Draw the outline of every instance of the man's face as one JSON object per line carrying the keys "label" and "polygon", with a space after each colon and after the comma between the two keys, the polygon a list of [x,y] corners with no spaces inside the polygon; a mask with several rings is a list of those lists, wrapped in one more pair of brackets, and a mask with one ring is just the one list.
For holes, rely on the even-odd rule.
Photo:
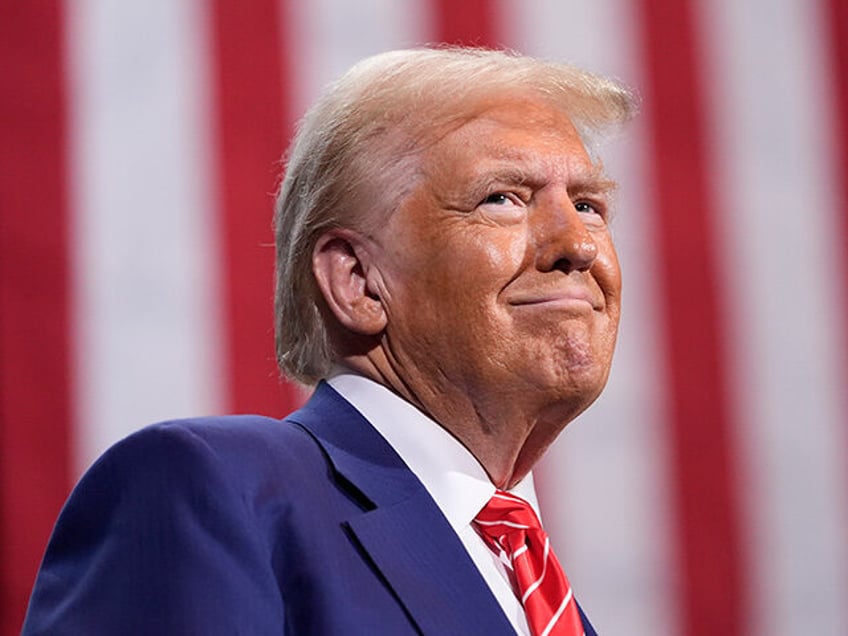
{"label": "man's face", "polygon": [[437,419],[441,396],[455,393],[466,397],[483,421],[497,425],[497,419],[515,407],[569,420],[589,405],[601,391],[609,372],[619,318],[621,280],[616,254],[607,225],[609,186],[588,156],[570,120],[561,111],[539,100],[497,99],[481,103],[474,116],[423,151],[421,178],[375,239],[382,249],[378,261],[383,283],[379,294],[389,317],[383,345],[402,380]]}

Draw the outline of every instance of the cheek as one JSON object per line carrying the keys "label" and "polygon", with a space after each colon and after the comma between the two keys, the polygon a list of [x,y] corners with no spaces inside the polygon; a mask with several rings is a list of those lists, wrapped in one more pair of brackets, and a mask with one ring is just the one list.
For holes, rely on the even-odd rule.
{"label": "cheek", "polygon": [[419,272],[434,291],[450,297],[457,303],[467,305],[473,302],[480,303],[483,298],[496,298],[499,293],[519,272],[526,253],[526,245],[515,232],[492,231],[483,233],[466,233],[448,238],[435,239],[433,243],[438,249],[429,250],[426,258],[420,259]]}
{"label": "cheek", "polygon": [[463,238],[455,243],[454,260],[452,264],[453,274],[459,280],[465,280],[466,289],[461,291],[475,295],[479,292],[496,295],[521,271],[528,252],[525,233],[517,228],[493,227]]}
{"label": "cheek", "polygon": [[527,235],[526,228],[513,226],[508,228],[498,227],[477,237],[474,245],[482,263],[487,263],[490,269],[504,273],[515,274],[520,268],[528,252]]}
{"label": "cheek", "polygon": [[599,241],[599,254],[592,268],[591,272],[601,288],[608,304],[612,303],[617,305],[620,299],[622,283],[620,266],[614,246],[608,235],[604,240]]}

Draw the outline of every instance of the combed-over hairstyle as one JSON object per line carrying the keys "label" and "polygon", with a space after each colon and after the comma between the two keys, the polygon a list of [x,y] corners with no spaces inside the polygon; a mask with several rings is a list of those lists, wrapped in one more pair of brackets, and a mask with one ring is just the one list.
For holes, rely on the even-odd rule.
{"label": "combed-over hairstyle", "polygon": [[329,374],[335,356],[322,313],[323,299],[312,272],[312,252],[319,237],[333,227],[345,227],[368,233],[384,221],[415,183],[417,162],[422,150],[450,125],[469,117],[480,98],[502,95],[541,98],[562,109],[571,119],[590,152],[598,135],[615,128],[635,114],[635,97],[619,83],[564,64],[545,61],[509,52],[469,48],[425,48],[387,52],[362,60],[331,85],[300,122],[291,148],[275,208],[276,273],[275,316],[277,358],[282,373],[308,385]]}

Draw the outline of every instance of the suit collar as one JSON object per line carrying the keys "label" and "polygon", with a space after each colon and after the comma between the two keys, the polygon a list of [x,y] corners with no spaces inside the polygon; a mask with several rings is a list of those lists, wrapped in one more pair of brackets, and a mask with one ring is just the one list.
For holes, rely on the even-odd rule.
{"label": "suit collar", "polygon": [[454,531],[426,490],[391,447],[363,417],[328,385],[322,381],[306,406],[287,418],[306,429],[324,450],[338,475],[341,488],[354,489],[363,503],[363,512],[348,519],[346,525],[394,592],[422,633],[436,635],[486,633],[491,635],[514,634],[512,627]]}
{"label": "suit collar", "polygon": [[326,383],[322,381],[305,406],[286,418],[304,427],[323,449],[336,472],[361,493],[370,503],[370,507],[391,505],[407,498],[423,487],[388,443],[357,410]]}

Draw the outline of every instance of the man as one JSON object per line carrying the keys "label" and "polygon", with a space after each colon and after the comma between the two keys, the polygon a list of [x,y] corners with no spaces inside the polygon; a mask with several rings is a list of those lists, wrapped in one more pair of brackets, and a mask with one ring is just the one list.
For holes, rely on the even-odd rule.
{"label": "man", "polygon": [[119,443],[102,457],[76,487],[57,524],[34,589],[25,634],[593,634],[536,518],[531,469],[562,429],[598,396],[607,379],[617,331],[621,281],[608,225],[610,183],[585,146],[596,134],[632,116],[633,100],[623,87],[572,68],[499,52],[461,49],[428,49],[387,53],[363,61],[335,83],[304,118],[291,152],[276,212],[278,358],[285,373],[305,383],[320,382],[308,404],[282,422],[255,416],[198,419],[154,425]]}

